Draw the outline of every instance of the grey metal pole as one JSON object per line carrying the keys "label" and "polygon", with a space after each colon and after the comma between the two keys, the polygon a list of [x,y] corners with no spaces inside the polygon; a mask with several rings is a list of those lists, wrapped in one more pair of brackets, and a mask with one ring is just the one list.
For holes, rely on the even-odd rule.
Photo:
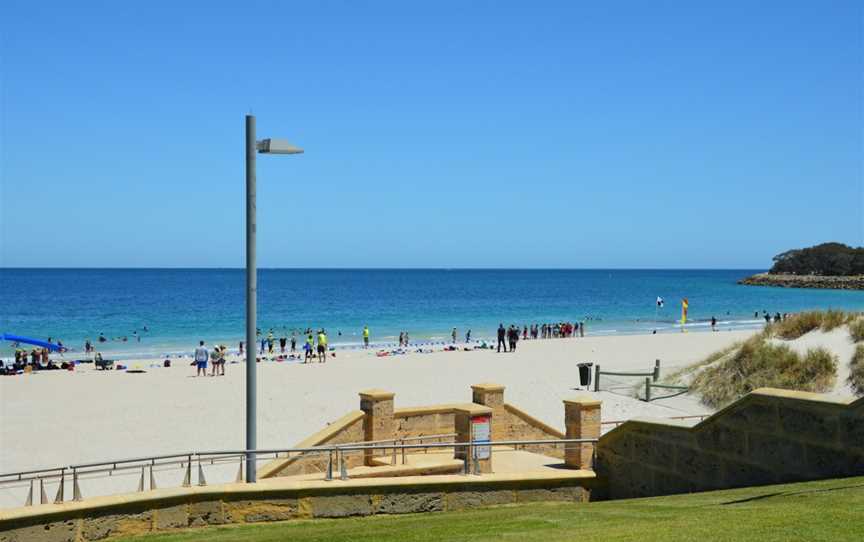
{"label": "grey metal pole", "polygon": [[[257,325],[256,321],[257,311],[256,227],[256,118],[252,115],[246,115],[245,127],[246,177],[246,344],[246,450],[256,450],[256,408],[257,398],[256,381]],[[255,452],[248,451],[246,458],[246,483],[256,483],[256,467]]]}

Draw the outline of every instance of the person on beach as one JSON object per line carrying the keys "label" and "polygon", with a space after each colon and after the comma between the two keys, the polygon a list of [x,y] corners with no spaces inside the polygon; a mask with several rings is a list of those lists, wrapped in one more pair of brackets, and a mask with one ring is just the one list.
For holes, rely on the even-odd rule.
{"label": "person on beach", "polygon": [[198,347],[194,350],[194,361],[196,362],[197,370],[196,376],[206,376],[207,364],[209,357],[208,349],[204,346],[205,342],[201,340]]}
{"label": "person on beach", "polygon": [[227,353],[227,345],[221,345],[217,347],[219,355],[217,359],[219,367],[219,376],[225,376],[225,368]]}
{"label": "person on beach", "polygon": [[515,352],[518,340],[519,340],[519,330],[517,326],[511,325],[510,340],[510,351]]}
{"label": "person on beach", "polygon": [[451,334],[452,339],[452,343],[455,344],[457,341],[457,329],[454,327]]}
{"label": "person on beach", "polygon": [[242,356],[244,353],[244,343],[245,342],[241,341],[239,343],[239,354]]}
{"label": "person on beach", "polygon": [[404,334],[404,346],[407,347],[409,346],[409,335],[407,331],[405,331]]}
{"label": "person on beach", "polygon": [[369,332],[368,325],[364,325],[363,332],[362,330],[363,338],[364,348],[368,349],[369,347]]}
{"label": "person on beach", "polygon": [[296,345],[297,341],[295,332],[293,330],[292,333],[290,347],[290,351],[292,354],[296,352]]}
{"label": "person on beach", "polygon": [[505,354],[507,351],[507,345],[505,341],[506,331],[503,325],[503,323],[499,323],[499,326],[497,332],[497,352],[500,353],[503,344]]}
{"label": "person on beach", "polygon": [[309,360],[313,358],[313,354],[312,337],[310,333],[307,338],[304,344],[304,364],[309,362]]}
{"label": "person on beach", "polygon": [[318,338],[318,345],[317,349],[318,353],[319,363],[323,363],[326,362],[327,346],[327,336],[325,331],[323,328],[319,331]]}
{"label": "person on beach", "polygon": [[580,337],[584,337],[584,331],[585,333],[584,326],[585,328],[584,322],[580,322],[579,325],[579,335]]}
{"label": "person on beach", "polygon": [[471,329],[469,329],[466,333],[465,341],[467,345],[471,340]]}
{"label": "person on beach", "polygon": [[711,322],[711,327],[712,331],[717,331],[717,321],[715,317],[713,316],[712,315]]}
{"label": "person on beach", "polygon": [[280,351],[281,355],[285,353],[287,341],[287,337],[283,336],[282,335],[279,339]]}

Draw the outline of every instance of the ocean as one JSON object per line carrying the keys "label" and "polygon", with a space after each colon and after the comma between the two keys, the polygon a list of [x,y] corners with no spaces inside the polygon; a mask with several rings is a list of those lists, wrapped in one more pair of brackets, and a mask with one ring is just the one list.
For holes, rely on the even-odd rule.
{"label": "ocean", "polygon": [[[393,343],[401,330],[409,333],[412,341],[444,341],[455,327],[461,339],[469,328],[473,338],[491,338],[500,321],[504,325],[583,320],[589,335],[678,331],[682,297],[689,300],[688,327],[705,330],[712,315],[720,321],[722,330],[761,326],[762,320],[755,312],[793,312],[808,309],[864,310],[864,292],[741,286],[735,281],[760,270],[475,270],[265,269],[259,271],[258,325],[265,335],[271,328],[277,337],[300,329],[326,327],[332,345],[348,349],[359,344],[363,325],[369,325],[373,344]],[[85,340],[104,334],[109,341],[99,346],[101,351],[126,356],[190,352],[199,340],[226,343],[234,350],[244,334],[244,269],[36,269],[0,268],[0,332],[62,341],[68,347],[80,351]],[[12,351],[8,342],[0,346],[0,355],[8,356]],[[665,299],[665,307],[657,309],[657,296]]]}

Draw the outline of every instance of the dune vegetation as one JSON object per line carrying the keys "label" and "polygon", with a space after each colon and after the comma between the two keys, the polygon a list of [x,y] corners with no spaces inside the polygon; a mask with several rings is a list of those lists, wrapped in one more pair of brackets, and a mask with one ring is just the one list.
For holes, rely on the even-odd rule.
{"label": "dune vegetation", "polygon": [[857,396],[864,396],[864,344],[858,344],[855,351],[852,359],[850,363],[850,373],[848,378],[848,382]]}
{"label": "dune vegetation", "polygon": [[808,311],[792,315],[779,322],[768,325],[763,333],[768,336],[789,340],[794,340],[812,331],[819,329],[825,332],[831,331],[843,325],[850,324],[858,318],[859,314],[843,311],[829,310],[825,311]]}
{"label": "dune vegetation", "polygon": [[849,324],[850,335],[853,341],[857,343],[864,342],[864,318],[858,318]]}
{"label": "dune vegetation", "polygon": [[832,388],[836,381],[838,361],[834,354],[823,348],[810,349],[802,356],[788,346],[767,341],[762,333],[744,342],[736,352],[720,358],[716,363],[704,367],[695,375],[690,384],[690,389],[700,395],[702,402],[713,408],[719,408],[758,388],[769,387],[815,392],[825,392]]}

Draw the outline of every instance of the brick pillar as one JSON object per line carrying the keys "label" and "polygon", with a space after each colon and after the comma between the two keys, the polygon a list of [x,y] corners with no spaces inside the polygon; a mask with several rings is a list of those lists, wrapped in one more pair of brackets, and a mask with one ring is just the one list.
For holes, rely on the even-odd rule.
{"label": "brick pillar", "polygon": [[494,424],[492,430],[497,439],[508,439],[511,437],[507,421],[508,417],[504,409],[504,393],[505,387],[501,385],[492,383],[480,383],[482,384],[472,385],[472,402],[476,404],[483,405],[492,408],[493,412],[493,417],[492,421]]}
{"label": "brick pillar", "polygon": [[[394,393],[376,389],[360,391],[360,409],[365,413],[364,424],[364,441],[371,441],[388,440],[394,438]],[[366,450],[364,454],[364,464],[368,466],[373,465],[374,450]],[[383,455],[383,452],[378,454]]]}
{"label": "brick pillar", "polygon": [[[478,432],[488,429],[488,439],[493,440],[492,422],[493,412],[491,408],[479,405],[467,405],[463,407],[454,408],[454,422],[456,437],[455,442],[470,442],[485,437]],[[473,452],[479,465],[479,473],[492,473],[492,448],[481,446],[474,446]],[[470,447],[457,447],[454,453],[454,458],[463,460],[468,457]],[[474,472],[473,468],[474,462],[469,460],[469,466],[470,472]]]}
{"label": "brick pillar", "polygon": [[[600,435],[601,409],[601,401],[588,396],[579,396],[573,399],[564,400],[566,433],[565,438],[570,439],[592,438],[597,439]],[[593,461],[595,445],[591,443],[578,444],[578,443],[565,445],[565,465],[570,468],[579,469],[593,469]]]}

